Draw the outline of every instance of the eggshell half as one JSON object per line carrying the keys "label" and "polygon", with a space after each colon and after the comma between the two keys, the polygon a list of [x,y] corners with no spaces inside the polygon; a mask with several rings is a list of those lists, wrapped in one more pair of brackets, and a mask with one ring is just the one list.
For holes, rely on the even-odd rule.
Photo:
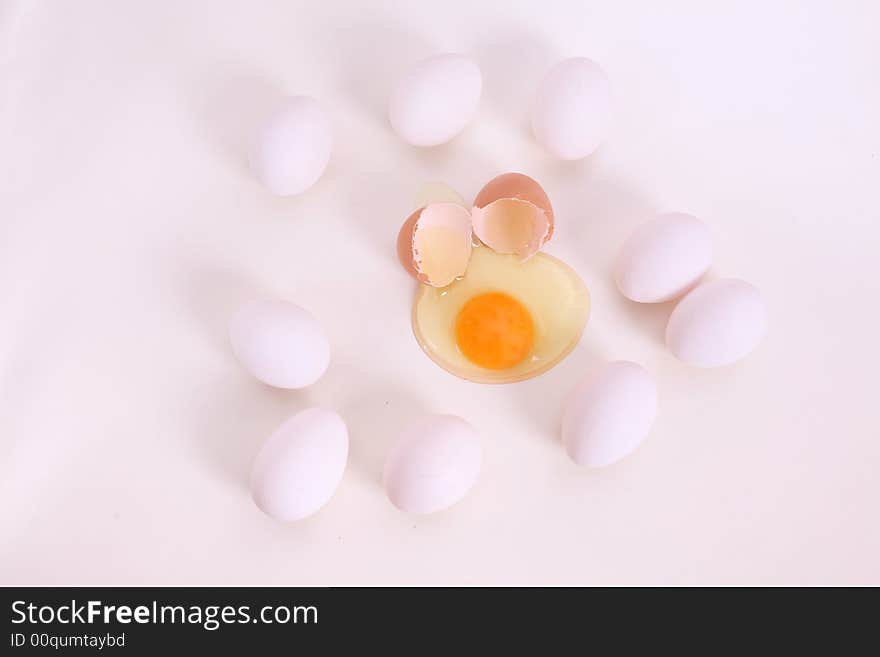
{"label": "eggshell half", "polygon": [[524,260],[535,254],[552,236],[554,221],[553,211],[549,198],[543,188],[533,179],[521,173],[505,173],[493,179],[477,195],[472,212],[474,234],[485,244],[499,253],[516,253]]}
{"label": "eggshell half", "polygon": [[330,355],[330,345],[322,326],[309,312],[287,301],[275,300],[262,300],[252,302],[240,308],[231,319],[229,327],[230,340],[233,350],[241,364],[255,377],[266,384],[280,388],[297,389],[313,384],[323,375],[329,365]]}
{"label": "eggshell half", "polygon": [[406,270],[421,282],[434,287],[445,287],[465,273],[472,250],[472,225],[469,210],[456,203],[434,203],[416,211],[407,219],[398,235],[397,246],[399,260]]}
{"label": "eggshell half", "polygon": [[435,146],[449,141],[463,130],[477,111],[482,89],[482,77],[478,65],[469,57],[459,54],[441,54],[429,58],[420,63],[395,85],[389,101],[389,120],[395,132],[407,142],[416,146]]}
{"label": "eggshell half", "polygon": [[617,462],[635,450],[647,436],[656,416],[657,404],[657,391],[655,382],[642,366],[628,361],[617,361],[605,364],[593,372],[570,393],[563,412],[562,427],[562,439],[568,455],[577,464],[590,467],[603,467]]}
{"label": "eggshell half", "polygon": [[384,471],[384,483],[386,492],[391,502],[402,511],[419,514],[428,514],[447,508],[463,498],[476,482],[482,462],[482,450],[477,433],[471,425],[460,418],[450,415],[429,415],[422,418],[403,431],[399,439],[387,456]]}
{"label": "eggshell half", "polygon": [[670,300],[682,294],[695,284],[710,268],[713,258],[713,242],[711,232],[704,222],[691,215],[682,213],[669,213],[660,215],[637,228],[623,246],[616,264],[615,279],[620,292],[631,300],[644,303],[655,303]]}
{"label": "eggshell half", "polygon": [[689,365],[705,368],[716,367],[735,363],[750,353],[761,341],[766,331],[767,319],[764,302],[756,287],[743,280],[729,278],[714,280],[700,285],[683,297],[671,314],[666,329],[666,343],[675,356]]}
{"label": "eggshell half", "polygon": [[272,434],[260,450],[254,462],[251,477],[252,496],[258,507],[269,516],[282,521],[296,521],[314,514],[330,500],[342,478],[347,462],[349,440],[347,428],[342,418],[334,412],[323,408],[310,408],[299,413],[288,420]]}

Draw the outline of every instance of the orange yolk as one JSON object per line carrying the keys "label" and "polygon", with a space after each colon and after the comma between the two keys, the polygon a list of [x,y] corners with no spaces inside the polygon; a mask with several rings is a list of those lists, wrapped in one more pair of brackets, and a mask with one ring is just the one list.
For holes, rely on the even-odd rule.
{"label": "orange yolk", "polygon": [[493,292],[479,295],[471,299],[463,306],[456,320],[455,332],[457,344],[464,355],[474,363],[484,368],[498,370],[510,368],[525,359],[531,350],[534,336],[534,326],[532,318],[527,310],[519,301],[504,293]]}

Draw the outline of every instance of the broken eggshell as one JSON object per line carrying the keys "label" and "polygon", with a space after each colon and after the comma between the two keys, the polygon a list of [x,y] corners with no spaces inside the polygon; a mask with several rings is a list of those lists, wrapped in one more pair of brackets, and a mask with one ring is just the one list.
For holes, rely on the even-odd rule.
{"label": "broken eggshell", "polygon": [[405,221],[398,236],[397,247],[400,262],[409,273],[422,283],[436,287],[444,287],[465,273],[473,249],[471,219],[470,212],[459,204],[444,202],[431,204],[417,210]]}
{"label": "broken eggshell", "polygon": [[527,260],[540,250],[552,235],[554,222],[553,210],[548,196],[538,182],[522,173],[505,173],[491,180],[477,195],[471,215],[474,234],[491,249],[499,253],[518,255],[522,261]]}

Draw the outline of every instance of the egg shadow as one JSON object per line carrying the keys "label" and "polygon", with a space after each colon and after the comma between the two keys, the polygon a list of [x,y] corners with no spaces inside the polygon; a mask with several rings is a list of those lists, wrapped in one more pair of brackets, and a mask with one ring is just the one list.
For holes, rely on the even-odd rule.
{"label": "egg shadow", "polygon": [[263,443],[287,418],[314,404],[309,390],[283,390],[263,384],[242,371],[203,387],[204,393],[193,402],[192,434],[197,453],[202,457],[206,465],[223,481],[237,488],[247,489],[253,460]]}
{"label": "egg shadow", "polygon": [[570,217],[560,227],[560,233],[577,244],[577,257],[580,265],[590,272],[593,278],[613,283],[613,268],[620,248],[635,228],[651,218],[657,211],[656,205],[644,195],[620,179],[611,179],[602,175],[578,175],[575,184],[564,184],[568,191],[557,195],[562,197],[560,204],[564,206],[564,216]]}
{"label": "egg shadow", "polygon": [[407,71],[423,59],[435,53],[435,48],[424,39],[394,21],[391,17],[375,14],[369,17],[355,17],[347,16],[345,21],[327,25],[312,32],[323,39],[314,45],[329,58],[341,84],[352,104],[364,116],[390,129],[387,119],[387,103],[394,83]]}
{"label": "egg shadow", "polygon": [[309,404],[312,394],[307,390],[287,390],[271,387],[253,378],[235,359],[228,338],[229,317],[243,304],[256,299],[277,296],[257,286],[240,272],[215,263],[190,263],[176,271],[174,281],[183,313],[189,315],[198,334],[211,344],[220,360],[213,379],[202,382],[187,405],[193,414],[184,418],[190,426],[195,451],[221,480],[235,486],[246,487],[252,461],[261,444],[284,420]]}
{"label": "egg shadow", "polygon": [[434,176],[441,175],[451,169],[455,169],[457,165],[470,161],[469,156],[466,152],[471,135],[471,126],[466,126],[462,132],[446,143],[428,147],[415,147],[407,145],[411,157],[418,162],[422,171],[429,175],[433,172],[437,172]]}
{"label": "egg shadow", "polygon": [[397,240],[400,229],[406,219],[415,210],[413,200],[418,190],[420,177],[412,169],[392,175],[390,171],[374,168],[365,171],[360,164],[348,168],[351,178],[349,183],[339,197],[346,223],[364,244],[368,244],[375,255],[387,263],[397,263]]}
{"label": "egg shadow", "polygon": [[534,34],[520,30],[483,42],[473,52],[483,74],[483,95],[487,102],[503,120],[513,126],[519,136],[528,135],[531,139],[530,113],[538,87],[546,74],[561,57],[549,42]]}
{"label": "egg shadow", "polygon": [[652,218],[659,211],[655,203],[620,180],[599,176],[584,177],[582,185],[568,187],[574,190],[563,198],[565,215],[572,218],[561,225],[556,238],[567,240],[577,245],[576,251],[571,251],[571,259],[577,268],[587,271],[593,284],[601,288],[603,300],[610,304],[612,312],[639,326],[644,334],[656,343],[665,344],[665,326],[677,300],[654,304],[637,303],[626,298],[619,291],[614,280],[614,269],[619,252],[625,242],[636,228]]}
{"label": "egg shadow", "polygon": [[274,298],[270,291],[258,286],[250,279],[240,272],[219,264],[209,264],[180,266],[174,279],[180,302],[184,311],[192,320],[197,329],[211,342],[219,353],[232,359],[232,352],[229,345],[228,330],[229,320],[237,309],[246,303],[260,298]]}
{"label": "egg shadow", "polygon": [[221,74],[202,82],[202,88],[206,90],[200,101],[199,112],[203,119],[209,138],[223,150],[235,165],[246,171],[250,149],[259,128],[282,102],[286,95],[281,85],[261,73],[240,68],[229,68]]}
{"label": "egg shadow", "polygon": [[[346,96],[360,116],[381,127],[390,140],[381,147],[386,156],[381,159],[391,162],[403,156],[421,167],[423,174],[435,170],[442,172],[456,163],[467,162],[462,154],[470,149],[469,126],[447,143],[429,147],[415,147],[406,143],[393,133],[388,118],[388,102],[395,83],[425,59],[433,55],[461,50],[438,45],[428,36],[416,33],[399,23],[391,16],[375,14],[369,17],[329,24],[320,33],[333,35],[331,39],[316,44],[333,62],[334,69]],[[403,170],[399,167],[386,175],[391,180],[399,180]],[[364,162],[363,153],[357,153],[359,161]],[[375,167],[378,157],[367,163]],[[334,46],[327,52],[327,42]]]}
{"label": "egg shadow", "polygon": [[350,431],[349,464],[353,473],[379,488],[383,487],[383,469],[386,456],[404,428],[428,411],[421,399],[404,386],[383,382],[355,395],[351,395],[339,404],[340,413],[345,419]]}
{"label": "egg shadow", "polygon": [[644,326],[648,335],[657,342],[665,346],[665,333],[669,318],[675,308],[684,297],[696,287],[717,277],[716,273],[711,267],[708,272],[686,288],[672,299],[657,303],[641,303],[633,301],[619,294],[615,297],[619,310],[632,321],[637,322]]}
{"label": "egg shadow", "polygon": [[670,314],[678,302],[678,298],[663,303],[640,303],[629,300],[620,294],[616,302],[616,306],[619,312],[628,318],[628,320],[639,325],[643,333],[656,343],[665,346],[665,332]]}
{"label": "egg shadow", "polygon": [[589,324],[579,345],[564,359],[549,371],[535,378],[512,385],[511,404],[511,411],[519,416],[525,426],[529,426],[547,440],[556,443],[560,440],[562,410],[569,395],[574,388],[591,370],[607,361],[607,357],[593,344],[589,342]]}
{"label": "egg shadow", "polygon": [[632,321],[637,322],[643,326],[647,334],[656,342],[665,347],[666,343],[665,334],[669,319],[675,308],[688,293],[700,285],[718,277],[713,267],[710,270],[672,299],[657,303],[641,303],[633,301],[618,293],[615,298],[618,309]]}

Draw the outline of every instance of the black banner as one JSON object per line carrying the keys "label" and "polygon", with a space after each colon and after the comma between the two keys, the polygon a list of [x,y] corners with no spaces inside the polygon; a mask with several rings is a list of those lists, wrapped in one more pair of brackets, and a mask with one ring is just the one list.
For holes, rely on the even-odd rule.
{"label": "black banner", "polygon": [[[475,637],[498,646],[531,647],[540,654],[590,648],[594,641],[614,644],[615,651],[643,650],[647,638],[656,649],[697,645],[703,654],[713,654],[715,644],[751,646],[755,636],[765,648],[772,636],[787,648],[800,636],[821,645],[819,630],[831,631],[836,607],[814,605],[815,591],[741,589],[722,591],[706,589],[686,591],[618,589],[354,588],[122,588],[0,588],[4,634],[0,639],[0,655],[40,652],[91,654],[179,654],[189,649],[201,654],[213,649],[251,654],[258,649],[283,649],[285,653],[310,647],[330,655],[358,645],[362,650],[413,653],[441,647],[468,652]],[[874,604],[855,614],[847,611],[848,637],[874,627]]]}

